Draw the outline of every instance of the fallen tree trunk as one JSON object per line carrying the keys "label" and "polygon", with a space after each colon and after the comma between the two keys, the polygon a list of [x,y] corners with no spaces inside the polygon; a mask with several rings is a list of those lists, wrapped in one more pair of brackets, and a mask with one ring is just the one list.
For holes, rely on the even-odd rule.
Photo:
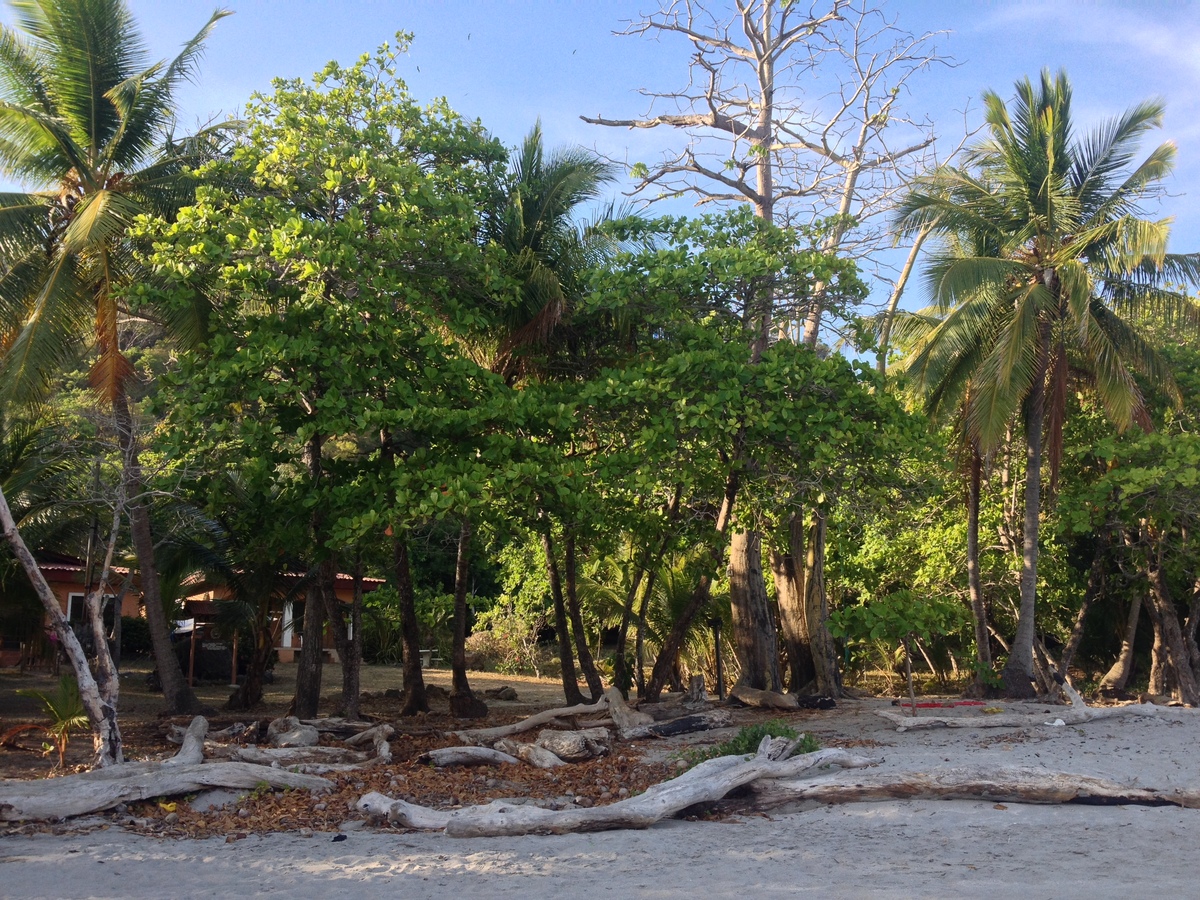
{"label": "fallen tree trunk", "polygon": [[730,693],[730,697],[747,706],[758,708],[793,710],[799,708],[799,703],[794,696],[773,691],[757,689],[740,684],[736,684]]}
{"label": "fallen tree trunk", "polygon": [[605,755],[609,752],[610,732],[605,728],[590,728],[585,730],[573,731],[543,730],[534,744],[551,752],[562,761],[574,762]]}
{"label": "fallen tree trunk", "polygon": [[502,752],[516,757],[535,767],[543,769],[550,769],[567,765],[564,761],[551,751],[535,744],[524,743],[508,739],[503,739],[495,743],[495,748]]}
{"label": "fallen tree trunk", "polygon": [[509,754],[492,749],[474,746],[435,749],[427,752],[418,757],[418,761],[427,761],[439,767],[485,765],[520,764],[520,760]]}
{"label": "fallen tree trunk", "polygon": [[642,829],[697,804],[719,800],[733,790],[761,778],[788,778],[822,766],[863,767],[880,761],[856,756],[840,749],[823,750],[787,759],[799,740],[764,738],[757,755],[721,757],[703,762],[673,780],[652,787],[640,795],[605,806],[579,809],[555,810],[500,801],[449,812],[428,809],[372,792],[363,796],[356,806],[366,814],[387,818],[389,822],[406,827],[444,830],[447,835],[458,837],[509,836],[532,834],[557,834],[629,828]]}
{"label": "fallen tree trunk", "polygon": [[370,760],[369,753],[346,748],[317,746],[301,748],[273,748],[243,747],[233,750],[230,757],[234,760],[268,766],[277,765],[286,768],[311,764],[349,764],[360,765]]}
{"label": "fallen tree trunk", "polygon": [[1075,725],[1102,719],[1126,715],[1153,716],[1157,714],[1157,708],[1151,704],[1135,704],[1112,707],[1089,707],[1080,700],[1078,704],[1054,709],[1050,713],[1022,714],[986,714],[955,716],[913,716],[886,710],[875,710],[878,715],[894,723],[898,732],[914,729],[941,727],[957,728],[1026,727],[1053,725],[1058,721],[1065,725]]}
{"label": "fallen tree trunk", "polygon": [[452,732],[453,736],[469,744],[481,745],[490,744],[497,740],[527,731],[563,718],[609,712],[609,702],[606,694],[592,704],[585,704],[543,711],[518,722],[490,728]]}
{"label": "fallen tree trunk", "polygon": [[839,803],[921,799],[956,799],[1043,804],[1138,805],[1200,808],[1200,789],[1159,790],[1125,785],[1099,778],[1028,767],[940,768],[924,773],[839,773],[807,780],[789,779],[760,780],[751,785],[753,796],[747,805],[755,810],[771,809],[806,801],[830,804]]}

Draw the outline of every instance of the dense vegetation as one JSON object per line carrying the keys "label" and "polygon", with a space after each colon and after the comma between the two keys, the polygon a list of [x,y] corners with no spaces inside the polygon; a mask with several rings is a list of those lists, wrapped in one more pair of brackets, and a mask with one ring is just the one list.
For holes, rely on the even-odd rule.
{"label": "dense vegetation", "polygon": [[[559,675],[571,701],[611,684],[652,698],[696,672],[715,679],[720,632],[724,678],[759,688],[838,692],[843,678],[892,680],[907,668],[944,690],[1050,690],[1055,667],[1082,684],[1200,699],[1199,589],[1192,535],[1200,508],[1196,310],[1185,288],[1197,276],[1197,257],[1166,254],[1167,225],[1142,209],[1171,168],[1169,144],[1137,162],[1137,142],[1163,112],[1150,103],[1089,133],[1072,126],[1066,76],[1019,82],[1013,103],[988,94],[986,130],[955,164],[919,174],[893,215],[894,231],[924,240],[933,305],[918,313],[870,318],[864,257],[851,252],[854,221],[836,216],[786,228],[758,202],[687,219],[601,206],[618,171],[585,151],[545,149],[539,127],[511,151],[441,102],[419,105],[399,75],[407,40],[251,99],[242,119],[182,141],[161,142],[172,87],[191,73],[208,25],[174,64],[140,70],[134,26],[119,0],[41,0],[20,5],[20,26],[0,34],[0,163],[34,192],[6,195],[0,222],[0,311],[5,327],[0,482],[27,542],[38,550],[101,559],[110,522],[113,548],[137,568],[169,706],[180,711],[195,702],[175,671],[164,630],[190,576],[228,587],[227,630],[240,629],[253,663],[231,704],[257,703],[285,602],[305,601],[305,647],[318,645],[326,621],[340,650],[346,711],[355,711],[359,661],[403,662],[406,711],[427,709],[418,652],[434,646],[454,665],[454,709],[475,715],[468,665]],[[22,570],[6,561],[4,633],[37,631]],[[320,693],[320,656],[302,655],[295,708],[311,716]],[[886,376],[864,362],[881,330],[895,363]],[[352,573],[359,588],[351,605],[334,598],[335,574]],[[815,340],[822,326],[842,334],[836,351]],[[363,576],[387,580],[364,597]],[[813,322],[809,341],[791,324]]]}

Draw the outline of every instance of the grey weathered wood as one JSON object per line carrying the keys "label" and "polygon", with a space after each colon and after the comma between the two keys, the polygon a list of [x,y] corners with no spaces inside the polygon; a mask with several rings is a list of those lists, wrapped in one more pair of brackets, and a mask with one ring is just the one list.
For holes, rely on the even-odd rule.
{"label": "grey weathered wood", "polygon": [[513,756],[493,749],[475,746],[464,746],[431,750],[421,755],[418,760],[430,762],[434,765],[443,767],[456,766],[520,764],[520,760]]}
{"label": "grey weathered wood", "polygon": [[607,754],[612,736],[606,728],[590,728],[576,731],[543,730],[536,741],[535,745],[551,752],[561,760],[571,762],[584,760]]}
{"label": "grey weathered wood", "polygon": [[790,710],[799,708],[799,703],[794,696],[777,692],[757,689],[740,684],[736,684],[730,693],[731,698],[751,707]]}
{"label": "grey weathered wood", "polygon": [[489,728],[452,732],[453,736],[466,743],[480,745],[489,745],[497,740],[527,731],[552,722],[558,719],[577,716],[600,714],[609,712],[609,702],[607,694],[592,704],[583,704],[569,707],[546,710],[515,723]]}
{"label": "grey weathered wood", "polygon": [[1088,707],[1076,692],[1071,707],[1053,707],[1049,713],[1042,712],[1031,714],[999,713],[995,714],[973,713],[956,716],[934,715],[925,715],[915,718],[888,710],[876,710],[877,714],[895,724],[898,732],[914,729],[923,729],[937,727],[959,728],[1030,727],[1053,725],[1058,719],[1065,725],[1077,725],[1101,719],[1128,715],[1145,716],[1155,716],[1159,710],[1152,704],[1135,704],[1111,707]]}
{"label": "grey weathered wood", "polygon": [[797,742],[765,739],[754,756],[727,756],[704,762],[673,780],[652,787],[640,795],[605,806],[579,809],[555,810],[500,801],[445,813],[430,810],[373,792],[361,797],[357,807],[367,814],[386,818],[394,824],[416,828],[444,829],[446,834],[458,837],[507,836],[531,834],[556,834],[628,828],[642,829],[698,803],[717,801],[734,789],[762,778],[788,778],[823,766],[862,767],[879,761],[857,756],[840,749],[828,749],[788,759],[786,755]]}
{"label": "grey weathered wood", "polygon": [[901,799],[966,799],[1043,804],[1086,803],[1145,805],[1172,805],[1200,809],[1200,789],[1158,789],[1127,785],[1099,778],[1028,767],[990,767],[949,767],[914,773],[841,773],[809,779],[778,779],[757,781],[750,787],[753,793],[747,804],[755,810],[770,809],[801,802],[838,803],[879,801]]}
{"label": "grey weathered wood", "polygon": [[495,743],[495,748],[500,751],[515,756],[533,766],[544,769],[556,768],[565,765],[564,761],[551,751],[534,744],[524,743],[509,739],[503,739]]}

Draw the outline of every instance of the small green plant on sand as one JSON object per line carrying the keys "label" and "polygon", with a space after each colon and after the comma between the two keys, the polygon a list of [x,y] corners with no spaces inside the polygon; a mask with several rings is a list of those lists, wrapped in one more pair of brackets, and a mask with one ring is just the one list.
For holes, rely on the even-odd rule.
{"label": "small green plant on sand", "polygon": [[713,747],[699,748],[682,752],[679,757],[694,765],[706,760],[724,756],[752,754],[756,752],[764,737],[802,738],[794,753],[800,754],[813,752],[820,749],[819,743],[809,734],[799,735],[795,730],[779,719],[772,719],[760,723],[744,726],[729,740]]}
{"label": "small green plant on sand", "polygon": [[56,751],[58,756],[58,768],[65,767],[65,754],[72,731],[88,727],[88,721],[76,681],[72,677],[64,675],[60,680],[57,689],[53,694],[30,689],[18,689],[17,694],[38,699],[50,721],[49,725],[31,724],[19,725],[0,736],[0,743],[7,743],[21,731],[40,731],[49,738],[43,745],[43,751],[46,755]]}

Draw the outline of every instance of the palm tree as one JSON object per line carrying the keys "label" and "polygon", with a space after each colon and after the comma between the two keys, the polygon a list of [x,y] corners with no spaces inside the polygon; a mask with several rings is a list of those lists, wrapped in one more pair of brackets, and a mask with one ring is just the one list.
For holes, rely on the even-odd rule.
{"label": "palm tree", "polygon": [[[485,220],[484,238],[502,251],[505,272],[516,284],[513,301],[499,310],[487,335],[472,348],[476,360],[502,376],[509,383],[561,374],[560,366],[546,363],[556,349],[571,370],[579,364],[570,351],[567,320],[572,302],[582,294],[585,269],[609,255],[616,245],[598,225],[615,215],[609,206],[590,222],[578,218],[582,205],[597,200],[604,185],[614,180],[616,168],[586,150],[571,148],[546,153],[540,122],[533,127],[511,161],[507,188]],[[579,699],[567,618],[575,622],[575,648],[583,673],[594,696],[601,690],[601,683],[579,622],[579,607],[576,593],[575,536],[564,522],[564,573],[558,568],[549,511],[541,511],[543,548],[555,603],[563,682],[569,700]],[[465,522],[460,533],[455,596],[455,630],[452,705],[457,702],[466,715],[473,707],[465,670],[466,586],[472,526]]]}
{"label": "palm tree", "polygon": [[1166,366],[1127,318],[1154,307],[1175,315],[1190,309],[1187,295],[1168,286],[1200,277],[1200,256],[1167,254],[1169,220],[1146,219],[1143,204],[1158,197],[1174,162],[1174,145],[1165,142],[1133,168],[1139,138],[1162,122],[1162,103],[1142,102],[1094,131],[1076,138],[1071,121],[1071,87],[1065,74],[1044,72],[1037,86],[1027,79],[1018,83],[1011,108],[994,92],[985,93],[987,136],[967,153],[964,167],[943,167],[917,184],[898,211],[901,227],[914,231],[928,226],[947,248],[933,257],[927,268],[937,322],[914,347],[905,366],[930,410],[962,408],[966,433],[984,455],[996,447],[1018,412],[1024,424],[1027,470],[1018,628],[1003,675],[1008,696],[1031,696],[1043,438],[1048,436],[1051,476],[1056,475],[1069,387],[1073,382],[1094,392],[1116,426],[1148,425],[1143,398],[1134,377],[1137,372],[1174,389]]}
{"label": "palm tree", "polygon": [[[173,94],[180,84],[194,75],[207,35],[227,11],[217,10],[174,60],[151,64],[124,0],[9,0],[18,20],[15,28],[0,26],[0,171],[32,188],[31,192],[0,194],[0,321],[5,349],[0,368],[0,392],[5,400],[27,400],[44,394],[55,374],[84,351],[92,351],[91,386],[112,411],[122,453],[132,535],[155,653],[168,705],[177,714],[198,706],[170,649],[169,631],[154,561],[154,548],[128,391],[134,371],[121,346],[121,324],[127,315],[120,293],[137,280],[138,271],[126,234],[139,213],[169,217],[193,196],[194,182],[188,169],[210,154],[222,130],[212,127],[180,140],[171,136]],[[193,313],[165,311],[164,322],[193,337],[202,323]]]}

